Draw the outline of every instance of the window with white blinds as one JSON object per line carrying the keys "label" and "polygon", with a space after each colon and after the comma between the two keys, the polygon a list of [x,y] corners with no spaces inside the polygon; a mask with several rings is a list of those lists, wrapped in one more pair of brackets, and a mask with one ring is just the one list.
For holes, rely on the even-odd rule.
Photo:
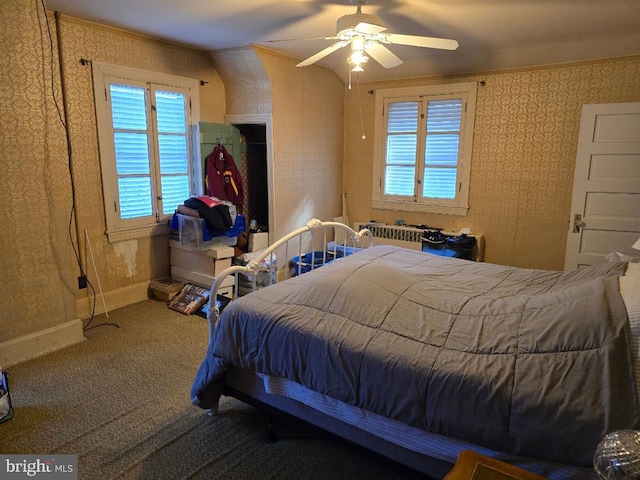
{"label": "window with white blinds", "polygon": [[401,211],[416,211],[465,215],[468,208],[468,189],[471,159],[471,147],[476,85],[468,83],[449,85],[380,90],[376,92],[376,141],[374,153],[373,207]]}
{"label": "window with white blinds", "polygon": [[194,158],[189,125],[195,125],[198,119],[191,107],[197,100],[197,81],[98,63],[94,65],[94,78],[103,181],[108,237],[112,241],[149,235],[158,232],[178,206],[194,192],[193,166],[200,162]]}

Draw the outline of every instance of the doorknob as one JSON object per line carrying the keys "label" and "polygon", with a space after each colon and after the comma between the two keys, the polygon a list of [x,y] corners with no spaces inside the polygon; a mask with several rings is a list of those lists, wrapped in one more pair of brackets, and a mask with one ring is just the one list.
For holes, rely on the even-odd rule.
{"label": "doorknob", "polygon": [[581,229],[585,227],[586,225],[582,220],[582,215],[580,214],[575,214],[574,216],[573,223],[573,227],[572,232],[575,233],[579,233]]}

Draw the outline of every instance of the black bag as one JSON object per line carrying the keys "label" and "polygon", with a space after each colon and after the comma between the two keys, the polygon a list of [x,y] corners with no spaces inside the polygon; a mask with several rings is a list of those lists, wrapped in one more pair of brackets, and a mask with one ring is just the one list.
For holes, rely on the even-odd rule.
{"label": "black bag", "polygon": [[422,236],[422,251],[442,256],[447,256],[469,260],[473,260],[473,253],[476,243],[476,239],[465,234],[457,236],[449,235],[443,233],[437,230],[430,230],[424,232]]}
{"label": "black bag", "polygon": [[231,218],[228,205],[224,204],[219,204],[212,207],[207,206],[203,201],[194,197],[192,197],[184,201],[184,205],[190,208],[197,210],[200,216],[207,224],[213,232],[226,232],[233,226],[233,222]]}
{"label": "black bag", "polygon": [[440,251],[450,237],[438,230],[424,230],[422,237],[422,243],[430,248],[433,248]]}

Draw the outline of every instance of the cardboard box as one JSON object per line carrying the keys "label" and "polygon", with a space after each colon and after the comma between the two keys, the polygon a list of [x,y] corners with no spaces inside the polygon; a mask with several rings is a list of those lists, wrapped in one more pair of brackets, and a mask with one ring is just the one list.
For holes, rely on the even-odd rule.
{"label": "cardboard box", "polygon": [[248,234],[248,251],[253,252],[262,250],[268,247],[269,243],[268,232],[252,232]]}
{"label": "cardboard box", "polygon": [[214,277],[218,275],[225,269],[231,266],[231,260],[234,253],[234,249],[230,247],[223,247],[216,249],[202,250],[198,250],[181,245],[174,241],[170,241],[170,265],[175,266],[198,273],[200,273]]}
{"label": "cardboard box", "polygon": [[179,241],[175,240],[170,240],[169,244],[171,248],[175,248],[191,252],[194,252],[205,256],[218,259],[223,258],[232,258],[235,254],[235,250],[233,246],[219,246],[214,248],[206,249],[200,249],[187,245],[182,245]]}
{"label": "cardboard box", "polygon": [[[210,289],[214,280],[222,271],[231,266],[231,262],[236,250],[232,247],[226,246],[202,250],[188,245],[184,245],[175,240],[169,240],[170,252],[171,275],[174,280],[190,283]],[[235,275],[226,278],[219,290],[219,294],[232,297],[235,284]]]}
{"label": "cardboard box", "polygon": [[[214,277],[206,274],[196,272],[175,266],[171,266],[171,275],[174,280],[181,281],[187,283],[191,283],[205,288],[209,288],[213,285]],[[235,275],[231,275],[226,277],[217,293],[220,294],[230,296],[230,292],[232,292],[235,285]]]}
{"label": "cardboard box", "polygon": [[169,278],[163,278],[161,279],[155,280],[150,283],[150,288],[155,298],[162,301],[167,302],[184,286],[184,282],[179,281]]}

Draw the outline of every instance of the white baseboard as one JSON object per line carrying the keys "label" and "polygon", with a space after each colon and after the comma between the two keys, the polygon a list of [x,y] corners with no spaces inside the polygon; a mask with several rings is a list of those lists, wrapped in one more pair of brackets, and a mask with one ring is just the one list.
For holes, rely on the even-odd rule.
{"label": "white baseboard", "polygon": [[[98,290],[96,288],[95,315],[105,314],[105,305],[107,312],[135,303],[145,300],[149,298],[149,281],[147,281],[104,293],[104,302]],[[77,316],[82,319],[86,319],[91,317],[93,306],[93,298],[91,289],[87,289],[87,296],[76,300],[76,308]]]}
{"label": "white baseboard", "polygon": [[[78,319],[14,339],[4,343],[0,343],[0,367],[5,368],[63,348],[85,340],[83,333],[83,322]],[[101,296],[97,293],[95,308],[95,315],[104,314],[106,304],[107,312],[127,305],[149,299],[149,282],[144,282],[105,293],[103,302]],[[76,315],[81,319],[90,318],[93,307],[93,296],[76,299]]]}
{"label": "white baseboard", "polygon": [[85,340],[83,333],[83,323],[79,320],[75,320],[14,339],[4,343],[0,344],[0,367],[5,368],[26,361],[80,342]]}

